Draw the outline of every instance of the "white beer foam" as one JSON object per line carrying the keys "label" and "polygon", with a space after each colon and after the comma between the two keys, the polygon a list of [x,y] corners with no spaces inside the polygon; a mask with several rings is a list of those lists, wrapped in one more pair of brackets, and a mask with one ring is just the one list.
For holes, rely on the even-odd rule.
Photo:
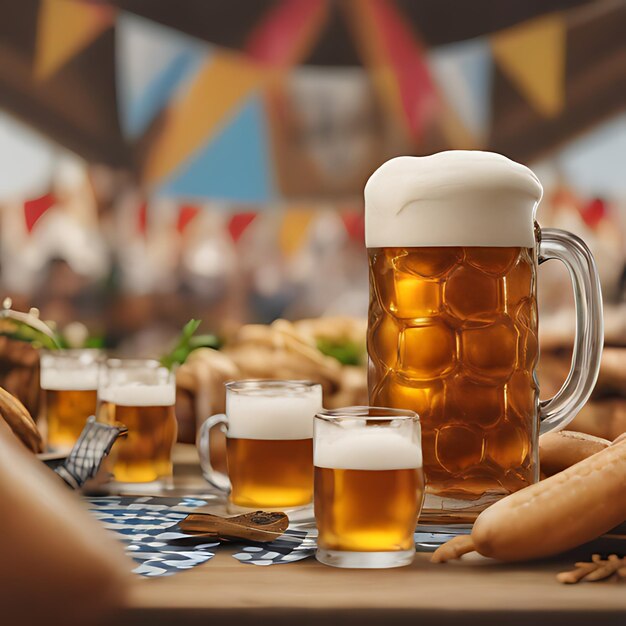
{"label": "white beer foam", "polygon": [[425,157],[397,157],[386,162],[373,173],[365,187],[365,235],[367,248],[388,247],[462,246],[514,246],[531,247],[535,246],[534,231],[534,219],[537,206],[542,197],[543,189],[538,179],[530,169],[499,154],[489,152],[460,150],[443,152]]}
{"label": "white beer foam", "polygon": [[314,417],[322,408],[322,399],[321,388],[314,388],[303,395],[287,395],[283,396],[256,394],[250,395],[235,393],[227,393],[226,410],[229,419],[228,430],[228,437],[233,438],[271,440],[292,440],[312,438]]}
{"label": "white beer foam", "polygon": [[97,367],[87,367],[84,369],[60,369],[42,368],[40,375],[40,380],[41,388],[45,390],[96,390],[98,387],[98,372]]}
{"label": "white beer foam", "polygon": [[314,443],[314,465],[318,467],[336,469],[369,470],[388,470],[420,468],[422,464],[422,456],[420,446],[406,437],[394,432],[388,428],[370,426],[357,429],[353,428],[333,433],[327,432],[320,436],[316,436]]}
{"label": "white beer foam", "polygon": [[99,400],[112,403],[122,406],[170,406],[175,404],[175,389],[173,385],[149,385],[138,383],[131,383],[126,385],[112,386],[99,390]]}

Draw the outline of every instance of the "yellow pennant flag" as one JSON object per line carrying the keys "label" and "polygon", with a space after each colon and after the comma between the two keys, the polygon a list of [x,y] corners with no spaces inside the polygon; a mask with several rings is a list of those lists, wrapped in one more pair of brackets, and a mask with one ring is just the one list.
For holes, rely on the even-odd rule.
{"label": "yellow pennant flag", "polygon": [[308,234],[310,224],[317,214],[315,209],[307,208],[290,208],[286,210],[279,232],[279,245],[281,250],[286,256],[290,256],[297,252],[302,246]]}
{"label": "yellow pennant flag", "polygon": [[91,43],[114,22],[115,12],[113,8],[105,4],[88,3],[75,0],[41,0],[38,18],[34,71],[36,79],[46,79],[53,75],[67,62]]}
{"label": "yellow pennant flag", "polygon": [[547,16],[534,19],[499,32],[491,37],[491,43],[493,54],[499,66],[536,110],[545,117],[554,117],[562,111],[565,101],[566,28],[563,17],[559,12]]}
{"label": "yellow pennant flag", "polygon": [[247,61],[242,55],[226,52],[222,52],[209,57],[202,66],[186,91],[170,105],[165,120],[163,129],[152,145],[144,170],[144,179],[146,183],[153,184],[163,179],[171,173],[199,148],[207,144],[210,140],[238,110],[237,105],[246,101],[247,97],[262,85],[268,74],[261,66]]}

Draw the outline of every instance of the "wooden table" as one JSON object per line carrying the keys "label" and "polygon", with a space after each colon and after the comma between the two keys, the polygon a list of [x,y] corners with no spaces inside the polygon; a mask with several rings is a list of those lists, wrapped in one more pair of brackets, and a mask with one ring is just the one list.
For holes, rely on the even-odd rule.
{"label": "wooden table", "polygon": [[[189,571],[160,579],[136,579],[130,591],[127,608],[110,623],[148,625],[175,624],[179,626],[202,624],[265,624],[298,626],[308,624],[397,624],[455,626],[470,624],[506,626],[548,624],[562,624],[588,626],[626,625],[626,584],[607,582],[566,586],[556,582],[555,573],[571,567],[574,557],[531,564],[504,565],[476,556],[465,557],[463,561],[441,565],[430,564],[426,554],[418,554],[410,567],[388,570],[345,570],[322,566],[313,558],[299,562],[265,567],[242,564],[232,558],[228,549],[220,548],[212,560]],[[184,491],[201,488],[194,452],[190,447],[178,447],[176,484]]]}

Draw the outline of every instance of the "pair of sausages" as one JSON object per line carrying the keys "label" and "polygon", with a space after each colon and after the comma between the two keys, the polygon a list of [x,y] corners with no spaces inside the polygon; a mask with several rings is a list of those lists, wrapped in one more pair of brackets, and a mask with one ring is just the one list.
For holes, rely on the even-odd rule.
{"label": "pair of sausages", "polygon": [[434,552],[431,561],[444,562],[475,550],[484,556],[506,561],[517,561],[537,559],[567,551],[594,539],[626,520],[626,437],[620,437],[611,444],[605,440],[561,432],[543,440],[543,457],[552,471],[578,458],[578,462],[539,482],[510,495],[483,511],[476,520],[470,536],[459,536],[443,545]]}

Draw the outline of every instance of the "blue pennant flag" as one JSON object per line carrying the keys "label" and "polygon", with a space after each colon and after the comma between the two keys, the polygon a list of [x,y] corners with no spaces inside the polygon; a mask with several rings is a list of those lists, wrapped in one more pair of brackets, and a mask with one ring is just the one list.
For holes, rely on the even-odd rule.
{"label": "blue pennant flag", "polygon": [[490,126],[493,65],[491,51],[487,38],[479,38],[433,48],[429,54],[429,66],[448,103],[457,114],[466,127],[476,138],[483,140],[488,136]]}
{"label": "blue pennant flag", "polygon": [[170,176],[157,191],[159,195],[183,198],[207,198],[240,202],[261,203],[269,201],[274,198],[274,187],[270,163],[271,157],[264,109],[261,99],[256,97],[247,101],[203,147],[197,151]]}
{"label": "blue pennant flag", "polygon": [[118,97],[118,106],[123,130],[126,136],[132,139],[139,137],[187,79],[195,73],[201,62],[212,54],[212,48],[208,43],[157,23],[122,11],[117,19],[116,30],[116,73]]}

